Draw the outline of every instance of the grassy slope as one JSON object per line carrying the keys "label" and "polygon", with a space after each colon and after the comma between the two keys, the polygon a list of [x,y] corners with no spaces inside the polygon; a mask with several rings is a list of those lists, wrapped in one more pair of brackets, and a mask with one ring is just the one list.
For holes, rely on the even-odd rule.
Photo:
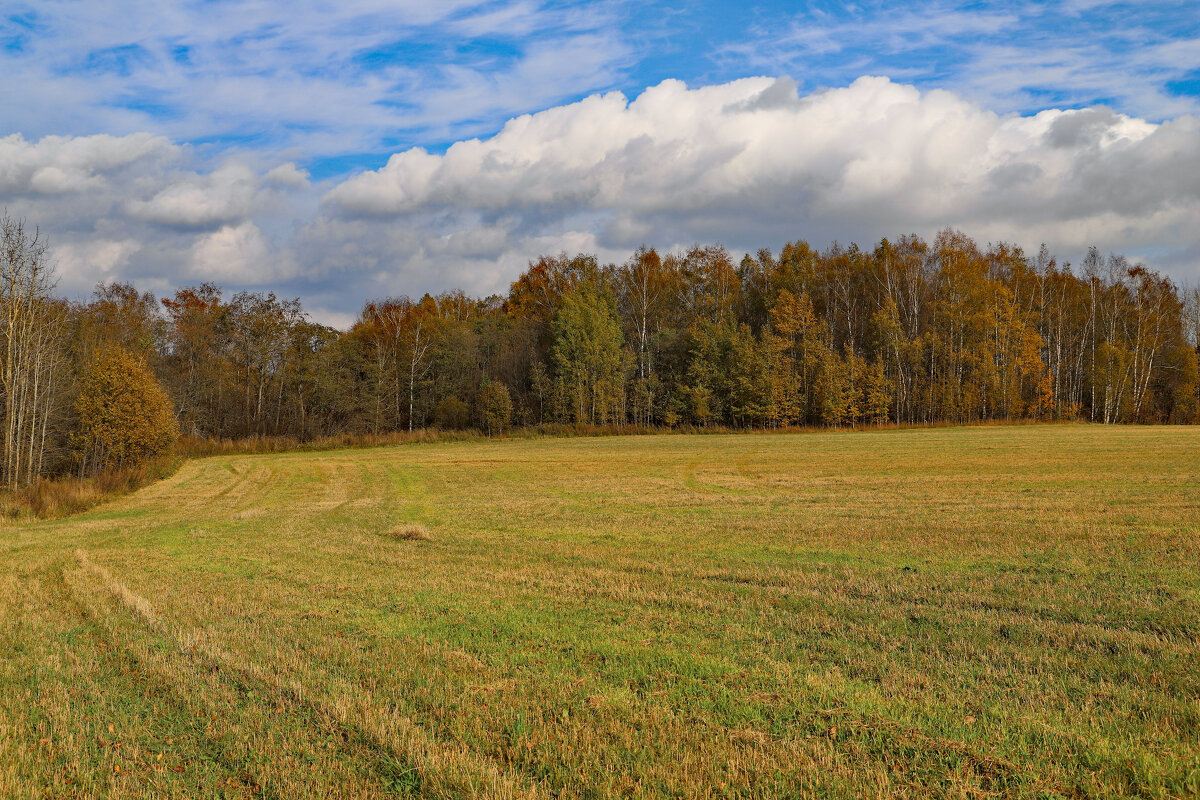
{"label": "grassy slope", "polygon": [[[207,797],[544,796],[759,796],[1190,795],[1200,785],[1200,429],[1059,426],[763,436],[676,436],[453,443],[311,454],[218,457],[189,462],[174,477],[80,517],[0,530],[0,795]],[[426,523],[434,541],[395,541],[382,534],[398,521]]]}

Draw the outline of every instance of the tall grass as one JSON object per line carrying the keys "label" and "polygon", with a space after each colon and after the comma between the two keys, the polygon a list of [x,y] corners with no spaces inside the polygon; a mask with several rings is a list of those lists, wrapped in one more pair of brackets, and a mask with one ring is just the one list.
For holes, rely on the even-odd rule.
{"label": "tall grass", "polygon": [[137,466],[102,472],[93,476],[82,478],[72,476],[42,477],[31,484],[17,489],[0,492],[0,519],[18,520],[27,519],[54,519],[81,512],[109,499],[132,492],[153,482],[171,476],[178,468],[183,460],[175,456],[167,456]]}

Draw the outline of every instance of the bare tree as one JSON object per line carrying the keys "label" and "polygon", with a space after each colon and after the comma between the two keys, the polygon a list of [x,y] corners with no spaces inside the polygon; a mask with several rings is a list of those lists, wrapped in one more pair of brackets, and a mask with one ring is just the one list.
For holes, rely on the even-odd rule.
{"label": "bare tree", "polygon": [[13,219],[6,212],[0,220],[0,359],[0,388],[4,414],[2,474],[4,483],[11,488],[30,483],[44,471],[49,420],[55,408],[56,380],[60,377],[63,360],[62,342],[65,317],[63,305],[53,299],[52,292],[56,283],[53,266],[48,257],[48,244],[37,229],[30,231],[22,220]]}

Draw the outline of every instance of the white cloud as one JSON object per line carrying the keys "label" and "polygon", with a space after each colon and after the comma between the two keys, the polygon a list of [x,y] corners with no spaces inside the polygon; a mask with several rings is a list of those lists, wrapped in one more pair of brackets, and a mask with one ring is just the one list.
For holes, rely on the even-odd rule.
{"label": "white cloud", "polygon": [[55,246],[54,251],[59,275],[71,286],[98,284],[120,275],[123,268],[128,264],[130,257],[141,248],[141,244],[134,239],[110,240],[98,239]]}
{"label": "white cloud", "polygon": [[229,162],[208,173],[187,172],[169,177],[162,188],[146,200],[129,200],[125,207],[130,216],[146,222],[172,227],[202,229],[231,224],[275,210],[283,199],[311,188],[307,174],[289,161],[262,173],[248,163]]}
{"label": "white cloud", "polygon": [[253,222],[244,222],[238,225],[226,225],[197,239],[191,250],[191,262],[188,276],[193,279],[240,285],[259,285],[286,279],[293,275],[294,268],[289,255],[273,253],[269,241]]}
{"label": "white cloud", "polygon": [[298,208],[315,205],[314,191],[305,173],[290,162],[260,165],[260,159],[227,162],[208,172],[192,150],[156,136],[140,133],[127,136],[47,137],[31,142],[16,134],[0,139],[0,207],[38,227],[48,237],[59,264],[60,289],[74,296],[88,293],[100,280],[123,279],[158,288],[176,286],[187,280],[212,278],[239,285],[255,285],[264,280],[278,280],[295,275],[294,261],[286,253],[271,255],[265,228],[291,235]]}
{"label": "white cloud", "polygon": [[612,83],[629,52],[616,30],[610,0],[577,10],[530,0],[355,0],[335,3],[313,0],[286,3],[145,3],[140,0],[15,0],[0,18],[3,127],[33,135],[105,132],[120,134],[153,127],[178,141],[231,139],[279,149],[301,144],[307,154],[376,152],[402,130],[445,135],[455,129],[487,130],[512,113],[545,106]]}
{"label": "white cloud", "polygon": [[293,162],[233,159],[210,171],[200,169],[192,150],[155,137],[0,139],[0,204],[42,226],[59,254],[65,290],[81,294],[99,280],[119,278],[161,290],[200,280],[300,295],[330,319],[358,308],[365,298],[460,287],[475,294],[502,293],[532,257],[561,250],[595,252],[602,260],[621,260],[643,242],[663,248],[720,240],[735,251],[778,246],[801,237],[822,247],[834,239],[871,244],[881,237],[913,232],[928,236],[951,224],[984,241],[1010,240],[1031,250],[1044,241],[1065,258],[1077,259],[1090,244],[1136,256],[1193,283],[1200,275],[1200,119],[1186,116],[1155,124],[1099,107],[1031,115],[999,114],[949,91],[924,91],[882,78],[864,77],[849,86],[801,96],[789,79],[754,78],[696,88],[668,80],[631,100],[614,92],[512,119],[492,138],[460,141],[439,155],[415,148],[396,154],[382,168],[333,184],[313,184]]}
{"label": "white cloud", "polygon": [[259,176],[245,164],[228,164],[206,175],[191,174],[165,187],[147,200],[130,200],[127,211],[134,217],[162,225],[199,228],[230,223],[244,218],[252,211],[259,188]]}
{"label": "white cloud", "polygon": [[47,136],[35,142],[28,141],[19,133],[0,138],[0,191],[7,195],[34,194],[57,194],[103,188],[108,174],[141,162],[158,161],[176,156],[178,149],[165,138],[144,132],[120,137],[101,135],[81,137]]}
{"label": "white cloud", "polygon": [[948,89],[997,111],[1038,109],[1057,104],[1075,106],[1095,103],[1099,97],[1127,112],[1159,120],[1200,111],[1198,98],[1172,92],[1168,82],[1191,77],[1200,66],[1200,38],[1195,35],[1193,4],[1185,0],[1133,3],[1104,0],[1047,3],[1040,0],[931,0],[919,3],[893,2],[842,5],[830,14],[816,4],[799,4],[794,12],[757,25],[718,48],[717,61],[740,70],[803,75],[810,86],[838,84],[848,75],[877,73]]}
{"label": "white cloud", "polygon": [[287,162],[271,169],[265,175],[263,179],[266,184],[274,186],[296,188],[309,186],[309,176],[307,172],[299,168],[292,162]]}
{"label": "white cloud", "polygon": [[[672,80],[651,88],[631,102],[616,92],[512,120],[492,139],[458,142],[440,156],[416,149],[394,155],[383,168],[351,178],[327,193],[329,207],[363,219],[387,218],[388,225],[430,229],[423,249],[433,253],[447,235],[475,231],[495,257],[523,237],[566,236],[585,217],[600,249],[619,250],[647,242],[660,245],[717,239],[746,248],[802,236],[822,244],[835,237],[865,240],[911,231],[930,233],[948,224],[1036,247],[1031,235],[1072,252],[1093,242],[1118,249],[1133,245],[1183,249],[1193,244],[1200,226],[1200,120],[1188,116],[1157,125],[1100,108],[1043,112],[1034,116],[999,115],[947,91],[924,92],[883,78],[863,77],[847,87],[799,97],[791,81],[756,78],[694,89]],[[506,242],[497,241],[496,218],[505,220]]]}

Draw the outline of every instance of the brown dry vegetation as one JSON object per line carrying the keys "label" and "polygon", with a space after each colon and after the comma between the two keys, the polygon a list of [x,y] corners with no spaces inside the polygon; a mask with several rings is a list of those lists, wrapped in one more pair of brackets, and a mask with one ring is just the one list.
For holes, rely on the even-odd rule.
{"label": "brown dry vegetation", "polygon": [[30,484],[14,490],[0,490],[0,519],[53,519],[79,513],[106,501],[133,491],[170,475],[180,465],[180,458],[162,457],[149,462],[123,468],[108,470],[82,478],[72,476],[40,477]]}
{"label": "brown dry vegetation", "polygon": [[[1179,797],[1200,794],[1200,429],[1054,426],[758,436],[669,436],[448,442],[424,446],[210,458],[187,462],[174,476],[76,518],[0,528],[0,797],[796,797]],[[438,536],[417,546],[377,534],[408,523],[434,527]]]}
{"label": "brown dry vegetation", "polygon": [[432,534],[428,527],[424,525],[416,523],[404,523],[390,528],[386,533],[387,536],[395,540],[408,541],[429,541],[433,539]]}

